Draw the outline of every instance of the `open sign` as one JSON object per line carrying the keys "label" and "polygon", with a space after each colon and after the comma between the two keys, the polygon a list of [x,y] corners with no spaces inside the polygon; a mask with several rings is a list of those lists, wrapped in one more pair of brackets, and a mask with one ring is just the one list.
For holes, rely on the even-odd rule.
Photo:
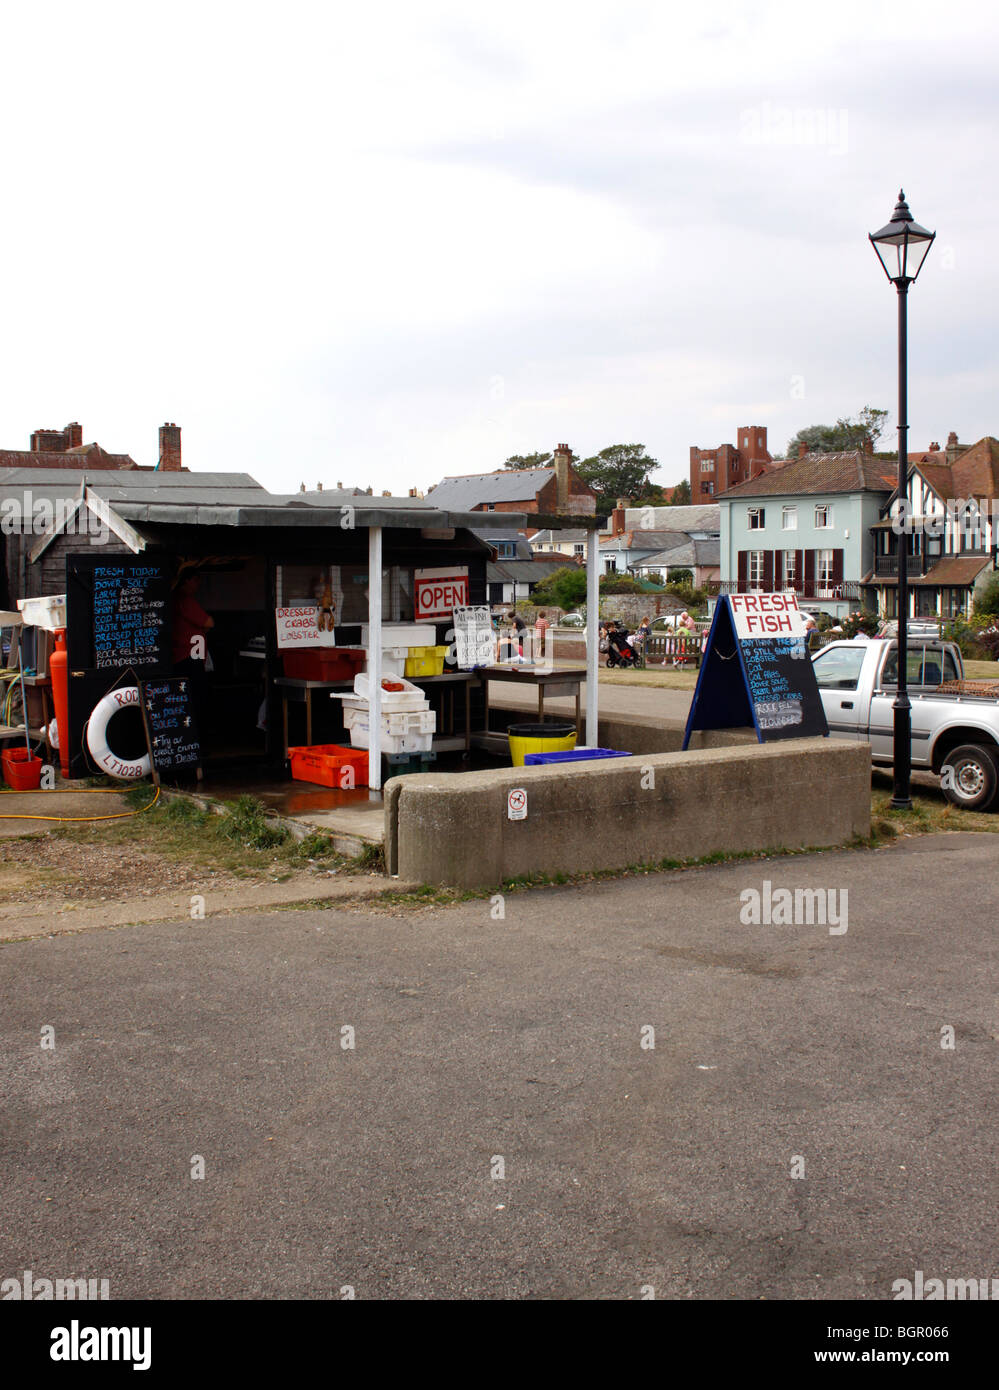
{"label": "open sign", "polygon": [[466,606],[469,601],[469,581],[467,568],[455,569],[427,569],[415,571],[415,617],[416,621],[437,618],[450,618],[455,607]]}

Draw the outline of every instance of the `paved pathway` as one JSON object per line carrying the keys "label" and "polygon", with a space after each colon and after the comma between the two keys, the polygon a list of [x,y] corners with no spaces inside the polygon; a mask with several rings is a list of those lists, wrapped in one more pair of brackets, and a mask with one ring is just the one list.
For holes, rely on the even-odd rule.
{"label": "paved pathway", "polygon": [[[0,1272],[109,1278],[112,1297],[339,1298],[347,1285],[361,1298],[640,1298],[650,1284],[659,1298],[890,1300],[897,1279],[994,1277],[996,1212],[998,892],[992,836],[952,835],[913,840],[884,851],[805,855],[507,896],[502,920],[488,900],[414,913],[299,911],[169,923],[10,944],[0,948],[0,1044],[4,1097],[0,1139]],[[848,927],[743,925],[741,894],[769,883],[847,893]]]}

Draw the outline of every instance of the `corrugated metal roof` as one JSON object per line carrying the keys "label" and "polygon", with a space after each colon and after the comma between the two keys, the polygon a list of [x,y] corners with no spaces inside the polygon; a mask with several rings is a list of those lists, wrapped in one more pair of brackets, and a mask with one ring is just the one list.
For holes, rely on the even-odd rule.
{"label": "corrugated metal roof", "polygon": [[206,472],[119,472],[112,470],[92,470],[85,467],[77,470],[34,468],[0,468],[0,487],[13,486],[57,485],[74,495],[79,492],[82,480],[105,496],[117,495],[121,489],[146,493],[151,489],[220,490],[233,488],[254,490],[259,493],[266,491],[251,475],[244,473]]}

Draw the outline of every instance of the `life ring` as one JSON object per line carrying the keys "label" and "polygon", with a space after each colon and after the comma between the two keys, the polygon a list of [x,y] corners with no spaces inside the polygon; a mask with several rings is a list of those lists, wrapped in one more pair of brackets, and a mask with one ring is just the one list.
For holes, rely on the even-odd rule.
{"label": "life ring", "polygon": [[139,687],[133,686],[115,689],[102,698],[92,711],[87,727],[87,744],[89,752],[95,761],[108,775],[121,780],[135,780],[149,775],[151,771],[151,760],[148,752],[142,759],[134,761],[124,761],[111,750],[107,741],[107,728],[112,716],[121,709],[139,705]]}

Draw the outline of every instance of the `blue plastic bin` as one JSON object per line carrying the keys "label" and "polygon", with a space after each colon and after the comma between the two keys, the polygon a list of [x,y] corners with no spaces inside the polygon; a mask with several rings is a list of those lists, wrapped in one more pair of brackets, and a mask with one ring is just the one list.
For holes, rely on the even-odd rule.
{"label": "blue plastic bin", "polygon": [[631,756],[629,752],[598,748],[579,747],[575,749],[542,753],[525,754],[524,766],[578,762],[586,760],[604,759]]}

